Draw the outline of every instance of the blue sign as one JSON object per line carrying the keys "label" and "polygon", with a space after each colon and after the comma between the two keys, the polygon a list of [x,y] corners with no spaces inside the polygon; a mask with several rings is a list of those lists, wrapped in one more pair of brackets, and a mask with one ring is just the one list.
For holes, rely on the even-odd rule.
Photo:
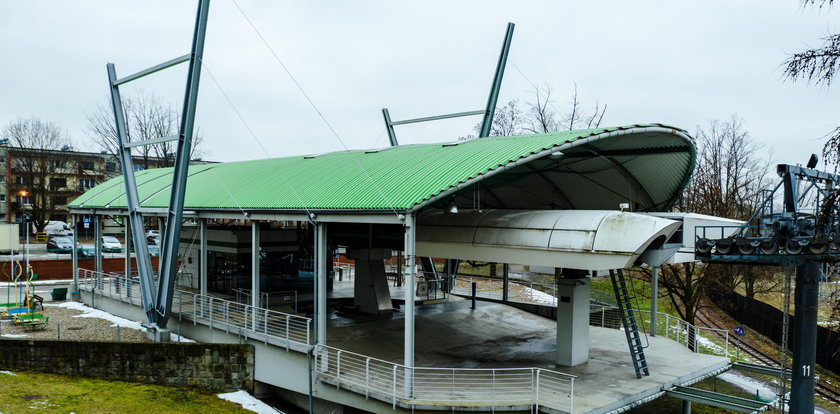
{"label": "blue sign", "polygon": [[87,224],[88,223],[90,223],[90,217],[84,217],[83,220],[83,222]]}
{"label": "blue sign", "polygon": [[744,327],[740,326],[736,326],[733,330],[734,334],[740,337],[744,335],[746,330],[745,329]]}

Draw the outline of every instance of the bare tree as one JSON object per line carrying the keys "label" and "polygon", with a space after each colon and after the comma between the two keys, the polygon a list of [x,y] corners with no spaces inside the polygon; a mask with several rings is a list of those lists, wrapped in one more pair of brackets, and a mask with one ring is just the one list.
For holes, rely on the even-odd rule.
{"label": "bare tree", "polygon": [[733,116],[728,121],[712,120],[706,129],[698,129],[696,134],[697,142],[697,167],[689,185],[683,193],[678,207],[683,211],[687,211],[744,220],[748,219],[757,206],[757,201],[761,191],[769,185],[767,174],[770,164],[770,160],[761,156],[762,146],[752,138],[739,117]]}
{"label": "bare tree", "polygon": [[[745,129],[741,120],[734,116],[726,121],[712,120],[708,127],[697,131],[697,165],[696,170],[678,205],[679,210],[689,212],[746,220],[758,206],[760,192],[769,184],[767,173],[770,166],[770,160],[762,157],[762,146],[755,141]],[[769,279],[772,273],[744,266],[706,265],[692,262],[676,265],[662,265],[661,285],[682,319],[694,324],[696,312],[701,308],[705,291],[711,283],[718,282],[732,289],[743,283],[748,294],[753,296],[758,289],[765,285],[759,282]]]}
{"label": "bare tree", "polygon": [[524,115],[519,106],[519,100],[513,99],[502,107],[496,110],[491,127],[491,136],[511,136],[523,134],[522,124],[524,123]]}
{"label": "bare tree", "polygon": [[[559,115],[552,98],[553,90],[548,84],[541,87],[536,87],[532,90],[533,100],[526,103],[527,111],[521,110],[519,99],[513,99],[495,110],[490,136],[507,136],[523,134],[539,134],[579,128],[597,128],[603,119],[607,106],[596,101],[592,112],[588,113],[582,109],[582,104],[579,99],[577,85],[574,86],[573,96],[570,102],[571,109],[562,122],[558,121]],[[461,140],[475,138],[474,133],[458,139]],[[477,123],[472,129],[476,132],[480,131],[481,124]]]}
{"label": "bare tree", "polygon": [[[840,67],[840,34],[834,33],[821,38],[824,44],[820,47],[808,49],[789,55],[783,64],[785,77],[793,81],[803,80],[817,85],[830,86],[837,74]],[[840,125],[826,135],[828,139],[823,148],[824,159],[827,164],[833,164],[836,172],[840,166]],[[804,7],[816,5],[820,8],[833,5],[834,0],[802,0],[800,4]]]}
{"label": "bare tree", "polygon": [[18,187],[17,192],[21,199],[29,202],[19,202],[17,208],[23,213],[25,209],[31,216],[32,220],[38,231],[42,231],[49,220],[49,212],[54,210],[53,199],[50,195],[50,179],[56,167],[56,162],[62,162],[59,151],[65,150],[71,146],[71,141],[67,133],[58,124],[35,117],[20,118],[6,126],[3,132],[3,137],[9,140],[10,151],[15,153],[10,167],[17,180],[15,183],[9,182],[10,190],[14,187]]}
{"label": "bare tree", "polygon": [[525,128],[532,133],[544,133],[553,132],[561,129],[556,119],[556,113],[553,108],[553,103],[551,96],[553,91],[550,86],[546,85],[543,88],[535,87],[533,91],[534,101],[528,103],[529,109],[529,127]]}
{"label": "bare tree", "polygon": [[[126,118],[129,142],[134,142],[174,135],[178,134],[180,118],[177,112],[172,106],[168,106],[152,93],[140,93],[123,99],[123,108]],[[100,148],[118,158],[118,143],[113,112],[110,106],[104,106],[100,105],[95,112],[87,116],[88,122],[85,132]],[[143,169],[173,165],[177,142],[170,141],[151,145],[135,147],[134,151],[140,151],[135,157],[140,159]],[[190,158],[200,157],[204,152],[202,144],[204,138],[196,131],[192,142]]]}

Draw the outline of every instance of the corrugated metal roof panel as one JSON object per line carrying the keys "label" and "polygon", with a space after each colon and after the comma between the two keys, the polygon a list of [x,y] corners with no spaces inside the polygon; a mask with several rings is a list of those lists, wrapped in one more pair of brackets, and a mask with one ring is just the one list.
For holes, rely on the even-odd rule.
{"label": "corrugated metal roof panel", "polygon": [[[686,132],[654,124],[519,136],[476,139],[451,145],[429,144],[402,146],[379,152],[344,151],[309,157],[300,156],[196,166],[191,166],[185,198],[185,209],[295,210],[408,210],[480,175],[504,174],[503,167],[529,156],[564,146],[573,146],[578,142],[599,142],[599,148],[651,148],[657,146],[681,146],[690,150],[689,158],[693,159],[693,145]],[[145,207],[165,207],[170,199],[171,168],[137,172],[138,191]],[[126,207],[122,178],[118,177],[108,181],[82,195],[70,204],[71,208]],[[680,172],[650,184],[650,192],[657,194],[657,199],[672,199],[675,185],[679,190],[694,168],[683,163],[671,166]],[[646,184],[652,181],[648,172],[639,176]]]}

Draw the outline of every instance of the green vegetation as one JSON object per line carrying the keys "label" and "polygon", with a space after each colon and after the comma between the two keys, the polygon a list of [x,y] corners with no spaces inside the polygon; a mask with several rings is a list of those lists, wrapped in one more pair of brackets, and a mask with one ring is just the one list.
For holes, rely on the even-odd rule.
{"label": "green vegetation", "polygon": [[19,372],[14,375],[0,373],[0,412],[7,414],[19,413],[40,410],[44,412],[79,413],[147,413],[154,409],[155,414],[195,412],[208,413],[249,413],[238,405],[218,398],[215,393],[195,388],[181,387],[171,387],[147,384],[105,380],[37,373]]}

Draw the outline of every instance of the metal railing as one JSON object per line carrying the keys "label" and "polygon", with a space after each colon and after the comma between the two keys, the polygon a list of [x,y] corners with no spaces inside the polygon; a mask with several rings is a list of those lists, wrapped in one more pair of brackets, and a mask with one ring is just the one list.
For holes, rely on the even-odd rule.
{"label": "metal railing", "polygon": [[[729,346],[729,331],[693,325],[681,319],[668,314],[661,313],[657,314],[657,322],[655,327],[651,327],[651,312],[646,310],[634,310],[644,328],[649,328],[648,332],[683,344],[693,352],[727,357],[731,358]],[[600,327],[616,329],[623,329],[619,310],[615,307],[610,306],[590,305],[590,325]],[[713,338],[724,338],[723,344],[719,344]]]}
{"label": "metal railing", "polygon": [[[514,302],[530,303],[551,306],[557,306],[557,289],[556,285],[539,283],[527,280],[510,278],[509,281],[508,300]],[[502,300],[504,292],[504,280],[500,278],[495,278],[479,276],[463,275],[455,275],[455,281],[452,294],[471,295],[471,284],[476,282],[476,297]]]}
{"label": "metal railing", "polygon": [[484,369],[407,367],[402,365],[319,344],[315,349],[317,377],[323,382],[361,394],[368,398],[372,398],[391,403],[393,407],[419,408],[482,407],[498,410],[521,410],[527,407],[544,407],[567,412],[574,412],[574,384],[575,376],[540,368],[490,368]]}
{"label": "metal railing", "polygon": [[[173,296],[172,311],[179,321],[186,320],[213,328],[285,348],[305,352],[312,342],[312,319],[244,304],[211,296],[180,290],[176,290]],[[135,305],[142,306],[139,280],[121,274],[97,272],[86,269],[78,269],[79,289]]]}
{"label": "metal railing", "polygon": [[[269,308],[276,306],[290,305],[293,309],[297,310],[298,300],[297,291],[274,291],[270,292],[261,292],[259,307]],[[233,291],[236,295],[236,302],[246,304],[250,303],[252,294],[250,289],[234,288]]]}

